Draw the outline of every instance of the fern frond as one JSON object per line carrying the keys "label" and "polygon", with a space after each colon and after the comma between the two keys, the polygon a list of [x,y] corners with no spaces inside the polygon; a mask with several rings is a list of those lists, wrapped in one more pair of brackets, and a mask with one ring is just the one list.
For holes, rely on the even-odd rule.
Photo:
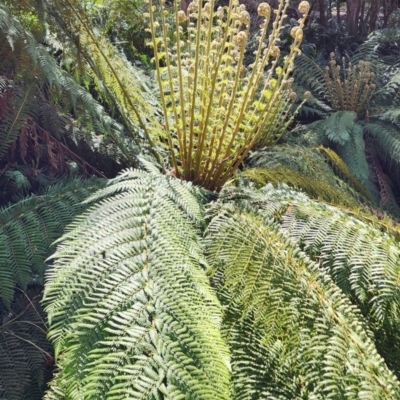
{"label": "fern frond", "polygon": [[45,267],[45,260],[50,254],[51,243],[61,235],[66,225],[70,223],[75,216],[84,210],[87,206],[80,204],[89,194],[102,185],[101,181],[88,180],[84,181],[77,179],[63,184],[53,185],[44,195],[29,197],[13,205],[0,209],[0,297],[6,306],[10,307],[14,292],[14,287],[26,288],[35,275],[37,280],[42,283]]}
{"label": "fern frond", "polygon": [[324,71],[318,66],[314,60],[304,54],[300,54],[297,58],[296,56],[294,74],[297,83],[311,91],[314,97],[317,97],[321,102],[321,99],[324,103],[328,103],[328,93],[324,76]]}
{"label": "fern frond", "polygon": [[361,61],[373,62],[372,63],[373,68],[380,61],[379,46],[380,48],[379,37],[379,32],[374,32],[369,35],[368,39],[359,45],[358,45],[356,50],[353,56],[350,61],[353,65],[357,64]]}
{"label": "fern frond", "polygon": [[359,208],[359,202],[344,191],[332,186],[328,183],[307,175],[303,174],[291,169],[283,167],[278,167],[276,168],[252,168],[244,170],[239,176],[249,178],[259,186],[263,186],[269,183],[276,184],[281,183],[285,183],[294,188],[297,188],[302,190],[312,198],[322,200],[331,204],[338,204],[352,208]]}
{"label": "fern frond", "polygon": [[350,171],[366,188],[372,197],[374,196],[374,188],[369,179],[369,169],[365,152],[365,145],[363,137],[363,129],[361,125],[355,122],[356,116],[355,112],[342,111],[338,111],[326,119],[314,123],[309,126],[320,134],[326,137],[333,145],[336,152],[345,163]]}
{"label": "fern frond", "polygon": [[400,247],[398,243],[399,228],[386,218],[379,218],[361,208],[357,211],[342,210],[310,200],[304,195],[284,187],[275,188],[270,184],[257,193],[231,195],[229,199],[248,212],[255,212],[268,223],[273,220],[279,223],[283,233],[294,243],[302,249],[328,273],[339,288],[361,311],[375,335],[375,342],[381,354],[396,373],[400,375],[400,343],[397,339],[400,320],[399,304],[400,285],[397,278],[400,271],[399,255]]}
{"label": "fern frond", "polygon": [[33,287],[25,292],[19,290],[16,294],[10,309],[5,308],[0,301],[0,398],[10,400],[42,400],[47,381],[50,377],[53,358],[51,345],[46,339],[46,332],[45,315],[39,302],[41,297],[38,287]]}
{"label": "fern frond", "polygon": [[215,266],[213,280],[225,309],[223,332],[231,347],[235,399],[282,398],[312,398],[337,399],[345,395],[348,399],[368,398],[381,398],[396,399],[400,394],[400,385],[377,352],[365,319],[336,286],[325,272],[321,270],[280,233],[277,226],[270,222],[264,222],[252,213],[242,212],[231,204],[223,205],[208,227],[206,241],[210,264]]}
{"label": "fern frond", "polygon": [[382,155],[389,163],[393,162],[399,165],[400,161],[400,129],[391,123],[374,118],[370,123],[365,126],[365,131],[369,134],[373,141],[375,145],[379,147]]}
{"label": "fern frond", "polygon": [[396,71],[396,73],[391,76],[388,82],[381,88],[375,93],[373,99],[377,104],[385,106],[400,106],[400,71]]}
{"label": "fern frond", "polygon": [[71,230],[63,239],[54,258],[55,262],[47,277],[44,300],[50,323],[49,336],[54,343],[59,371],[46,398],[51,399],[60,390],[66,398],[105,399],[120,399],[125,397],[147,399],[174,398],[229,399],[229,355],[219,331],[221,316],[220,306],[210,287],[203,267],[207,266],[197,234],[198,226],[203,223],[202,207],[191,185],[161,176],[143,172],[127,171],[97,196],[104,199],[71,225]]}
{"label": "fern frond", "polygon": [[331,142],[343,145],[344,144],[349,141],[355,124],[356,117],[356,113],[351,111],[337,111],[329,116],[328,118],[315,122],[309,125],[309,128],[314,129],[318,132],[326,136]]}
{"label": "fern frond", "polygon": [[347,165],[337,153],[331,149],[320,145],[319,150],[328,161],[329,164],[333,169],[338,176],[346,182],[358,192],[363,195],[365,199],[371,200],[371,195],[357,178],[352,174]]}
{"label": "fern frond", "polygon": [[[309,148],[298,146],[274,146],[274,148],[266,149],[252,153],[248,160],[249,166],[257,168],[265,168],[271,171],[276,171],[280,176],[279,180],[272,176],[266,180],[260,176],[261,180],[259,183],[265,184],[269,182],[273,183],[284,182],[290,185],[301,188],[313,198],[322,198],[327,201],[336,204],[350,205],[360,201],[364,202],[370,200],[370,195],[363,185],[353,176],[343,161],[333,150],[321,146],[318,148]],[[243,175],[252,174],[252,171],[244,170]],[[288,173],[279,174],[278,170],[284,170]],[[253,178],[258,178],[253,174]]]}
{"label": "fern frond", "polygon": [[[15,141],[25,120],[29,116],[35,116],[35,108],[36,100],[34,94],[35,85],[31,82],[23,93],[16,88],[13,92],[10,98],[5,99],[8,103],[1,113],[0,128],[0,157],[3,157],[11,143]],[[0,93],[0,97],[7,97],[7,91],[4,93]]]}

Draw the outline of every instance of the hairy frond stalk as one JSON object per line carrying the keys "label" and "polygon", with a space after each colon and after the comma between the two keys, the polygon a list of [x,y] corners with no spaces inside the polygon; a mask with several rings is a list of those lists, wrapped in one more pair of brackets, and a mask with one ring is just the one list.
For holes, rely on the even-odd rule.
{"label": "hairy frond stalk", "polygon": [[[236,0],[231,0],[228,6],[215,9],[215,1],[211,0],[205,3],[195,0],[189,5],[187,16],[179,9],[175,0],[173,9],[174,25],[172,39],[170,34],[169,15],[162,0],[155,6],[153,0],[149,0],[149,30],[155,57],[156,75],[159,86],[172,167],[176,176],[203,186],[211,190],[220,190],[224,183],[229,180],[252,148],[275,143],[281,136],[293,117],[291,109],[296,96],[292,88],[293,80],[290,76],[303,36],[302,30],[309,7],[308,2],[301,2],[299,8],[304,14],[299,23],[291,32],[294,41],[287,56],[279,66],[280,51],[277,45],[284,22],[289,0],[280,0],[277,10],[272,11],[268,4],[262,2],[258,8],[259,15],[263,18],[258,39],[259,44],[253,64],[247,68],[244,61],[250,24],[250,16],[245,7]],[[274,13],[276,14],[270,35],[267,37],[269,23]],[[161,10],[158,17],[157,9]]]}

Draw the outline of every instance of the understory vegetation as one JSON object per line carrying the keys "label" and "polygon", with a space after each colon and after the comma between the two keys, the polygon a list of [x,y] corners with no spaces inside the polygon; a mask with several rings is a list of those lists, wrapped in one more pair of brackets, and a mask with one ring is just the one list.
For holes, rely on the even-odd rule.
{"label": "understory vegetation", "polygon": [[0,399],[11,400],[230,399],[235,400],[282,399],[400,399],[400,38],[398,1],[354,0],[341,1],[237,0],[180,1],[148,0],[3,0],[0,4]]}

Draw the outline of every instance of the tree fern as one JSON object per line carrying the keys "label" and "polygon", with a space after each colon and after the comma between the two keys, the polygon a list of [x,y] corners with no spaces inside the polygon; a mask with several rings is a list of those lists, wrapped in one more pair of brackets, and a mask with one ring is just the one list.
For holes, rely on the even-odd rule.
{"label": "tree fern", "polygon": [[359,312],[335,285],[326,273],[321,270],[280,233],[278,228],[273,222],[263,221],[251,212],[242,212],[231,204],[214,207],[217,211],[207,230],[206,243],[210,264],[214,266],[213,281],[222,303],[225,307],[223,333],[231,348],[235,399],[250,399],[269,398],[274,399],[297,398],[335,399],[382,398],[396,399],[400,394],[400,385],[376,351],[368,325]]}
{"label": "tree fern", "polygon": [[142,172],[128,171],[95,197],[103,200],[72,225],[70,231],[63,239],[48,275],[45,291],[45,302],[50,324],[49,336],[55,345],[57,363],[60,369],[51,385],[47,399],[119,399],[123,398],[160,399],[168,398],[229,399],[229,362],[228,351],[220,335],[221,308],[208,283],[204,269],[207,265],[196,232],[203,223],[203,211],[199,199],[200,193],[189,185],[176,180]]}
{"label": "tree fern", "polygon": [[49,249],[53,241],[61,235],[65,226],[79,213],[88,207],[80,204],[93,190],[101,186],[101,182],[92,180],[84,181],[78,179],[67,184],[61,184],[53,186],[43,195],[30,197],[0,210],[0,298],[6,306],[10,307],[14,293],[14,287],[26,288],[33,278],[39,282],[43,282],[43,278],[45,267],[44,261],[50,254]]}

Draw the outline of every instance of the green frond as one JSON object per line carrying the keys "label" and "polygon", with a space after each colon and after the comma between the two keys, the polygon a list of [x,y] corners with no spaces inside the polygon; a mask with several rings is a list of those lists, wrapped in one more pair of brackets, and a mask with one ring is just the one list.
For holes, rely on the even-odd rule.
{"label": "green frond", "polygon": [[[0,35],[1,51],[0,74],[8,75],[12,69],[14,81],[9,79],[0,97],[0,103],[2,110],[1,128],[0,155],[3,155],[11,143],[19,136],[20,130],[28,117],[40,123],[44,120],[44,129],[48,129],[54,134],[62,134],[68,137],[70,132],[65,127],[83,128],[80,133],[94,131],[113,141],[123,154],[123,158],[134,164],[132,154],[138,153],[138,146],[132,139],[128,144],[121,125],[107,115],[104,109],[85,88],[78,84],[70,73],[62,68],[49,51],[50,44],[45,45],[37,41],[34,35],[26,29],[17,17],[11,15],[9,8],[4,5],[0,5]],[[72,108],[79,117],[78,121],[58,117],[63,109],[67,115]],[[85,141],[90,142],[90,134],[85,134]],[[50,94],[53,104],[45,100]],[[50,14],[47,9],[46,15]]]}
{"label": "green frond", "polygon": [[[72,68],[79,73],[83,70],[86,83],[94,84],[95,89],[110,107],[117,110],[133,142],[137,145],[142,146],[160,162],[159,150],[154,143],[161,148],[163,143],[161,139],[165,136],[164,129],[159,120],[160,114],[157,100],[153,95],[146,84],[147,78],[136,70],[112,44],[94,28],[88,15],[79,0],[72,0],[64,1],[58,0],[47,4],[48,21],[62,30],[58,34],[60,38],[66,36],[70,39],[68,47],[75,47],[74,51],[79,60],[78,69],[74,64]],[[123,143],[117,143],[123,152],[124,148]]]}
{"label": "green frond", "polygon": [[236,399],[289,399],[299,398],[336,399],[340,398],[397,399],[400,394],[399,382],[389,370],[375,348],[367,322],[326,273],[310,260],[291,242],[287,240],[274,223],[262,220],[251,212],[242,212],[232,204],[221,205],[218,213],[211,221],[206,233],[206,247],[210,264],[214,266],[212,277],[220,299],[225,307],[223,333],[230,346],[232,355],[233,380]]}
{"label": "green frond", "polygon": [[366,125],[364,129],[367,134],[372,138],[375,145],[379,147],[379,155],[390,163],[400,164],[400,129],[393,124],[392,123],[375,118],[373,118],[370,123]]}
{"label": "green frond", "polygon": [[[284,182],[292,186],[302,189],[313,198],[322,199],[334,204],[340,204],[352,207],[361,201],[368,202],[370,195],[363,185],[351,174],[346,165],[334,151],[325,147],[311,148],[289,145],[281,145],[251,153],[248,161],[249,165],[258,169],[254,171],[245,169],[242,174],[256,180],[260,184]],[[260,171],[261,175],[257,177],[259,168],[271,171],[270,173]]]}
{"label": "green frond", "polygon": [[2,106],[0,125],[0,158],[2,158],[5,154],[12,142],[14,142],[19,135],[22,127],[26,119],[29,117],[35,116],[37,110],[35,106],[37,102],[34,91],[35,87],[34,83],[30,83],[24,92],[19,89],[20,88],[9,89],[6,93],[0,94],[0,101],[3,107]]}
{"label": "green frond", "polygon": [[374,94],[373,99],[375,102],[381,106],[400,106],[400,71],[396,71],[390,78],[389,81]]}
{"label": "green frond", "polygon": [[325,119],[315,122],[309,125],[309,128],[314,129],[319,133],[327,137],[331,142],[342,145],[349,141],[353,131],[355,124],[356,117],[356,113],[351,111],[337,111]]}
{"label": "green frond", "polygon": [[0,209],[0,299],[9,307],[13,298],[15,286],[25,289],[32,280],[42,282],[45,269],[45,259],[51,254],[49,250],[53,241],[57,239],[63,232],[65,226],[70,223],[75,216],[84,210],[88,206],[79,204],[91,193],[102,185],[101,181],[90,180],[84,181],[77,179],[63,184],[54,185],[43,195],[29,197],[13,205]]}
{"label": "green frond", "polygon": [[380,60],[379,47],[379,32],[375,31],[369,35],[368,39],[359,45],[358,45],[356,50],[353,56],[350,61],[353,65],[357,64],[361,61],[365,61],[372,62],[374,67]]}
{"label": "green frond", "polygon": [[365,145],[363,137],[363,129],[361,125],[356,122],[356,116],[355,112],[343,111],[337,111],[326,119],[314,122],[309,127],[328,140],[332,145],[339,156],[346,164],[352,175],[361,182],[372,196],[374,196],[374,188],[369,179],[369,169],[365,152]]}
{"label": "green frond", "polygon": [[204,269],[207,265],[199,241],[198,230],[204,219],[198,191],[189,184],[157,175],[128,170],[95,196],[100,202],[73,223],[61,242],[47,277],[44,300],[50,323],[49,336],[54,343],[59,371],[56,375],[46,399],[119,399],[127,397],[134,399],[230,399],[230,377],[229,354],[220,334],[221,308],[210,286]]}
{"label": "green frond", "polygon": [[319,150],[323,156],[327,159],[329,164],[333,169],[338,176],[365,197],[366,199],[371,200],[371,195],[356,177],[352,174],[347,165],[337,153],[331,149],[320,145]]}
{"label": "green frond", "polygon": [[285,183],[294,188],[300,189],[307,193],[311,198],[321,200],[333,204],[338,204],[352,208],[358,208],[360,203],[348,193],[333,186],[327,182],[285,167],[278,167],[276,168],[253,168],[245,169],[239,176],[248,178],[255,182],[258,187],[263,186],[268,183],[276,184],[281,183]]}
{"label": "green frond", "polygon": [[306,88],[312,92],[313,96],[318,98],[321,101],[325,100],[324,103],[328,102],[328,93],[324,77],[324,71],[317,65],[315,61],[311,58],[304,54],[300,54],[295,61],[294,77],[295,76],[296,83]]}
{"label": "green frond", "polygon": [[373,199],[375,190],[369,179],[370,174],[365,152],[365,143],[363,137],[363,129],[359,124],[355,124],[352,131],[350,140],[344,144],[336,146],[336,151],[338,154],[346,164],[351,172],[366,188],[370,193]]}
{"label": "green frond", "polygon": [[398,239],[399,235],[399,226],[386,218],[373,215],[363,208],[356,210],[346,210],[309,200],[305,195],[281,186],[277,188],[268,185],[257,193],[231,194],[224,202],[233,201],[244,210],[255,212],[268,223],[273,220],[280,224],[281,231],[319,265],[321,269],[328,273],[339,288],[361,311],[375,337],[374,341],[380,353],[395,373],[400,375],[400,346],[398,328],[400,321],[400,306],[399,302],[400,286],[398,279],[400,271],[400,263]]}
{"label": "green frond", "polygon": [[45,315],[39,302],[41,297],[39,287],[32,287],[25,292],[17,291],[10,309],[4,307],[0,300],[0,398],[10,400],[42,400],[47,381],[50,377],[53,360],[51,344],[46,339],[46,332]]}

